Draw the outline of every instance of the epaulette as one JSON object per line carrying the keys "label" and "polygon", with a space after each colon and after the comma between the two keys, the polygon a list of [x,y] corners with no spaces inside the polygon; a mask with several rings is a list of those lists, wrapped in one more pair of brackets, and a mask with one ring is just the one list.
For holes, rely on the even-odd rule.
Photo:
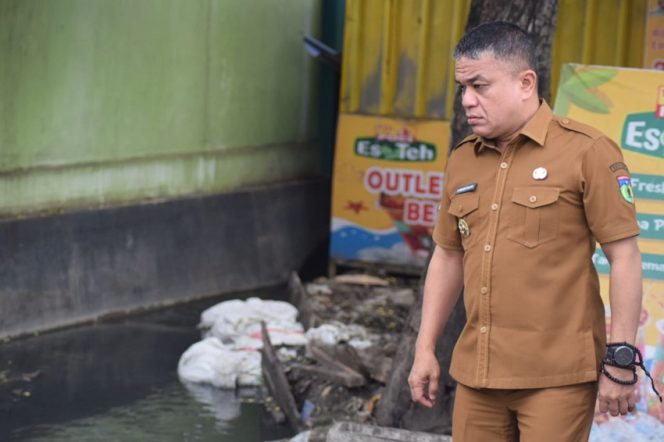
{"label": "epaulette", "polygon": [[555,117],[555,119],[561,127],[576,132],[586,135],[592,139],[596,139],[605,135],[599,130],[593,127],[588,125],[566,117]]}
{"label": "epaulette", "polygon": [[474,143],[479,137],[479,136],[474,134],[470,134],[461,141],[455,145],[453,149],[455,150],[465,143],[473,141]]}

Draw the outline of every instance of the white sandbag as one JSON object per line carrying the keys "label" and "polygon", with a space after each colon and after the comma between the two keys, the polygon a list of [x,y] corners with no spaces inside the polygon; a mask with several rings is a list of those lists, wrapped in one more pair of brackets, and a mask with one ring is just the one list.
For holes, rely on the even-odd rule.
{"label": "white sandbag", "polygon": [[294,306],[286,302],[269,300],[262,300],[256,297],[247,299],[246,304],[249,306],[259,319],[269,321],[296,322],[298,311]]}
{"label": "white sandbag", "polygon": [[233,388],[237,385],[244,386],[257,386],[262,384],[261,355],[257,350],[262,349],[261,321],[265,322],[273,345],[277,346],[281,345],[302,346],[306,344],[302,325],[296,321],[297,309],[288,303],[280,301],[264,301],[257,298],[250,298],[246,301],[238,300],[223,301],[202,312],[199,327],[204,329],[204,339],[190,347],[182,356],[178,365],[178,374],[183,381],[198,383],[209,383],[220,388]]}
{"label": "white sandbag", "polygon": [[280,301],[263,300],[255,298],[250,298],[245,301],[239,300],[230,300],[219,303],[205,310],[201,315],[200,328],[210,328],[218,321],[223,320],[234,325],[248,320],[257,321],[284,321],[295,322],[298,314],[297,309],[292,305],[286,302]]}
{"label": "white sandbag", "polygon": [[238,385],[261,385],[261,358],[260,353],[253,351],[241,351],[235,350],[225,345],[218,339],[214,337],[210,337],[196,343],[188,348],[181,357],[178,364],[178,375],[182,381],[197,383],[208,383],[221,388],[234,388]]}
{"label": "white sandbag", "polygon": [[[273,347],[282,345],[293,346],[305,346],[307,341],[305,337],[303,326],[299,323],[295,322],[272,321],[265,324]],[[240,349],[244,348],[258,350],[263,348],[261,324],[259,323],[243,324],[240,335],[232,344],[233,348]],[[216,327],[211,330],[213,334],[217,331]]]}
{"label": "white sandbag", "polygon": [[201,320],[199,324],[199,328],[211,328],[219,318],[229,318],[229,320],[236,317],[244,317],[250,311],[243,300],[230,300],[228,301],[224,301],[209,308],[202,312],[201,316]]}
{"label": "white sandbag", "polygon": [[213,306],[202,313],[200,327],[210,327],[204,333],[205,337],[213,336],[228,344],[234,344],[234,348],[251,348],[258,349],[262,348],[260,325],[261,321],[266,322],[269,334],[273,345],[305,345],[304,331],[302,325],[295,321],[298,313],[296,308],[290,304],[280,301],[264,301],[257,298],[250,298],[246,301],[226,301]]}

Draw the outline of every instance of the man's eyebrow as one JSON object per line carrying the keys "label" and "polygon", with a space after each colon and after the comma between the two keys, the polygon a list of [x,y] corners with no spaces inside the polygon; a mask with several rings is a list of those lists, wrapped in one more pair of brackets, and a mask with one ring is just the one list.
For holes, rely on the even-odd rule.
{"label": "man's eyebrow", "polygon": [[[467,83],[473,83],[479,80],[480,81],[488,82],[488,79],[480,74],[478,74],[466,80]],[[460,84],[462,84],[456,79],[455,78],[455,83]]]}

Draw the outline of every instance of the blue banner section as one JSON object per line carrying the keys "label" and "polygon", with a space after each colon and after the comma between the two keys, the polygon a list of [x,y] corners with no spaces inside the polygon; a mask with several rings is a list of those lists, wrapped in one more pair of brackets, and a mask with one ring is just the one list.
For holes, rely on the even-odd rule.
{"label": "blue banner section", "polygon": [[631,173],[631,180],[634,193],[637,199],[637,206],[639,198],[644,199],[664,200],[664,176],[658,175],[651,175],[635,173]]}
{"label": "blue banner section", "polygon": [[[664,255],[650,254],[645,254],[645,253],[641,255],[642,257],[642,266],[644,279],[664,280]],[[594,254],[592,258],[594,264],[597,270],[600,274],[609,274],[610,268],[608,260],[603,252],[599,248]]]}
{"label": "blue banner section", "polygon": [[640,237],[648,239],[664,240],[664,215],[638,213],[637,215],[637,219],[640,229]]}

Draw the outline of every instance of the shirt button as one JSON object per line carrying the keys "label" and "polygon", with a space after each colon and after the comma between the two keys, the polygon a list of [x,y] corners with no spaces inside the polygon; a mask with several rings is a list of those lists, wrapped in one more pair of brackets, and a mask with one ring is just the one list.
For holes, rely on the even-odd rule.
{"label": "shirt button", "polygon": [[486,333],[487,332],[487,328],[486,326],[482,326],[480,329],[481,334],[482,333]]}
{"label": "shirt button", "polygon": [[491,246],[490,244],[486,244],[484,247],[484,251],[489,252],[491,250]]}
{"label": "shirt button", "polygon": [[500,165],[500,166],[502,169],[506,169],[508,167],[508,163],[504,162],[503,161]]}
{"label": "shirt button", "polygon": [[483,295],[484,294],[488,293],[488,288],[486,287],[481,287],[480,291]]}
{"label": "shirt button", "polygon": [[529,201],[532,203],[536,202],[537,200],[536,196],[533,195],[529,197]]}
{"label": "shirt button", "polygon": [[491,205],[491,209],[495,211],[496,210],[498,209],[498,204],[494,203]]}

